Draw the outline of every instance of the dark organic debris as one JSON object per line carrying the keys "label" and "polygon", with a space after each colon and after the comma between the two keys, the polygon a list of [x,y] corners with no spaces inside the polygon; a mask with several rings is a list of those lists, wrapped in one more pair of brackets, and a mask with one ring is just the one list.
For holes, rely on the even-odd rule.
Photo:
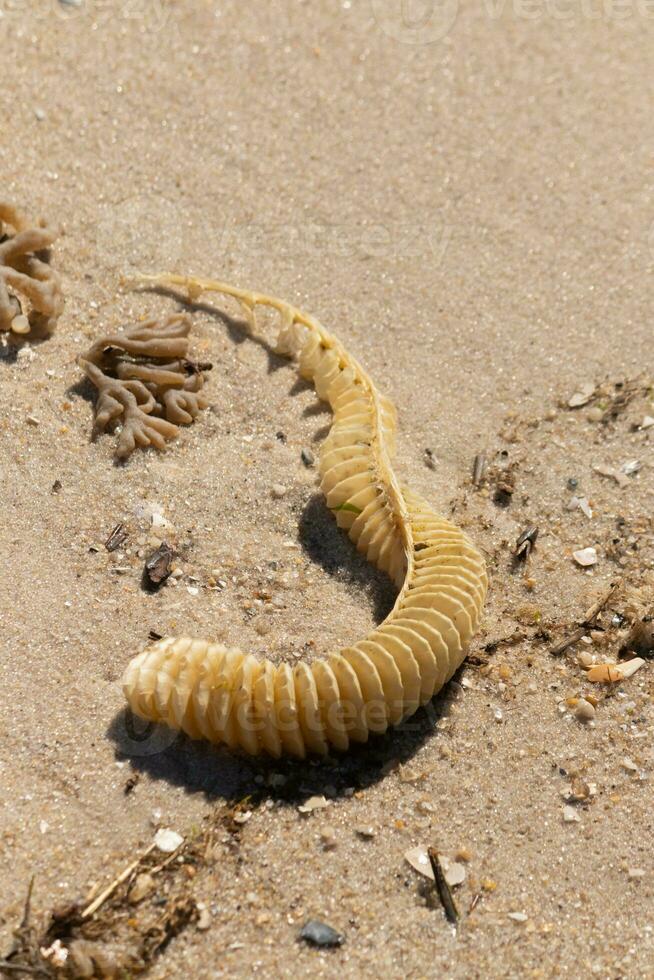
{"label": "dark organic debris", "polygon": [[449,922],[456,925],[459,915],[450,887],[447,882],[439,857],[438,852],[434,847],[428,847],[428,853],[434,877],[435,888],[443,908],[445,915]]}
{"label": "dark organic debris", "polygon": [[148,640],[155,642],[162,639],[163,635],[153,629],[151,629],[148,634]]}
{"label": "dark organic debris", "polygon": [[301,457],[302,461],[307,468],[312,467],[315,463],[315,457],[313,453],[309,449],[303,448],[301,451]]}
{"label": "dark organic debris", "polygon": [[556,656],[562,654],[569,647],[580,640],[582,636],[586,633],[589,627],[594,627],[597,618],[599,614],[622,585],[622,580],[616,582],[611,584],[609,588],[587,611],[583,619],[577,628],[573,632],[553,646],[550,650],[550,654]]}
{"label": "dark organic debris", "polygon": [[60,480],[56,479],[53,483],[51,487],[51,493],[56,494],[60,492],[63,486]]}
{"label": "dark organic debris", "polygon": [[654,620],[641,620],[634,623],[626,639],[619,652],[619,656],[627,656],[633,654],[645,659],[650,659],[654,658]]}
{"label": "dark organic debris", "polygon": [[425,448],[424,453],[424,460],[427,467],[433,470],[436,468],[436,462],[433,451],[429,448]]}
{"label": "dark organic debris", "polygon": [[112,552],[116,550],[127,540],[128,534],[123,524],[119,522],[114,528],[105,542],[105,547],[107,551]]}
{"label": "dark organic debris", "polygon": [[302,928],[299,934],[299,938],[314,946],[330,948],[341,946],[345,941],[345,936],[335,930],[330,926],[317,920],[309,920]]}
{"label": "dark organic debris", "polygon": [[144,569],[144,582],[148,588],[157,589],[169,576],[172,570],[171,565],[175,554],[172,548],[165,541],[160,546],[146,558]]}
{"label": "dark organic debris", "polygon": [[150,962],[160,953],[164,950],[171,940],[181,933],[190,924],[198,919],[198,911],[196,902],[191,897],[184,897],[165,910],[158,923],[147,932],[141,945],[141,956],[146,963]]}
{"label": "dark organic debris", "polygon": [[127,796],[132,792],[140,780],[140,773],[135,773],[128,778],[124,786],[123,791],[124,795]]}

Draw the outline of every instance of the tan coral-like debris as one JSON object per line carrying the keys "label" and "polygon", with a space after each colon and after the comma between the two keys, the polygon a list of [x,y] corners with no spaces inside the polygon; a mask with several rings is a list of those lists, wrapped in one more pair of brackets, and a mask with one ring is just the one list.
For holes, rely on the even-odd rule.
{"label": "tan coral-like debris", "polygon": [[201,391],[205,382],[205,372],[212,367],[208,364],[195,364],[187,359],[191,321],[185,314],[175,314],[162,321],[152,319],[138,324],[123,333],[101,336],[85,354],[78,358],[79,365],[98,390],[95,425],[97,431],[104,431],[111,423],[122,422],[122,429],[118,438],[117,457],[126,459],[137,447],[152,446],[160,450],[178,435],[180,425],[190,425],[208,403]]}
{"label": "tan coral-like debris", "polygon": [[461,530],[434,512],[426,502],[399,483],[391,466],[396,423],[396,411],[350,354],[316,320],[278,299],[240,290],[221,283],[169,275],[148,280],[166,287],[183,286],[195,297],[210,289],[237,298],[246,309],[255,330],[255,306],[269,306],[281,315],[278,351],[298,360],[300,376],[313,381],[318,396],[330,404],[334,419],[320,457],[321,488],[335,519],[369,561],[388,574],[401,590],[389,616],[363,640],[313,663],[277,664],[200,638],[162,639],[132,659],[122,683],[130,709],[141,717],[254,754],[305,756],[309,752],[325,754],[331,746],[344,751],[352,741],[366,742],[370,732],[379,733],[409,717],[450,679],[465,657],[467,644],[477,630],[488,585],[484,559]]}
{"label": "tan coral-like debris", "polygon": [[24,217],[12,206],[0,200],[0,332],[12,332],[16,334],[28,334],[33,330],[47,334],[52,333],[63,310],[64,302],[60,281],[49,262],[49,250],[58,236],[58,231],[44,226],[30,227]]}

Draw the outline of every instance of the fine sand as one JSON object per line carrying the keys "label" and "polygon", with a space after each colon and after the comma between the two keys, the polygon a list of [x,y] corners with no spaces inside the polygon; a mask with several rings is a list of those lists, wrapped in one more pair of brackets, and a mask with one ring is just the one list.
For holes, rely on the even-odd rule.
{"label": "fine sand", "polygon": [[[65,228],[52,259],[62,276],[67,306],[55,334],[41,344],[0,348],[0,954],[10,950],[33,874],[33,927],[42,933],[52,909],[97,893],[148,847],[158,826],[199,840],[193,851],[154,875],[153,891],[137,906],[119,889],[86,937],[116,963],[135,963],[177,902],[195,910],[150,959],[153,977],[653,977],[652,665],[610,689],[588,682],[577,655],[614,659],[631,621],[653,611],[654,595],[652,429],[638,427],[654,410],[652,391],[654,270],[653,85],[654,11],[644,3],[406,3],[355,0],[335,3],[142,0],[0,0],[3,75],[0,197]],[[153,631],[209,636],[275,657],[313,656],[353,640],[384,616],[394,598],[389,584],[360,558],[326,512],[300,450],[318,451],[328,417],[288,364],[247,338],[236,307],[211,296],[194,314],[193,351],[214,364],[206,390],[212,406],[164,454],[137,451],[125,466],[114,465],[114,436],[91,441],[94,396],[75,360],[98,334],[181,307],[171,296],[121,289],[120,274],[165,269],[213,276],[286,298],[320,318],[358,358],[399,409],[398,471],[466,531],[487,555],[491,586],[484,622],[467,664],[446,691],[404,728],[345,756],[297,764],[253,761],[161,731],[134,731],[123,712],[120,673]],[[430,844],[465,866],[466,878],[453,892],[462,917],[455,931],[404,853]],[[177,548],[182,576],[153,595],[141,589],[141,570],[155,533]],[[617,578],[624,580],[592,634],[557,659],[548,652]],[[315,950],[296,939],[306,919],[325,921],[347,937],[339,949]],[[532,524],[541,531],[526,568],[511,561],[516,538]],[[592,724],[577,721],[574,700],[584,692],[599,699]],[[593,401],[573,411],[565,403],[583,385],[603,386]],[[129,532],[124,546],[110,554],[103,543],[118,522]],[[598,563],[584,571],[571,555],[594,546]],[[593,470],[641,465],[619,483]],[[472,487],[472,462],[484,452],[488,478]],[[305,815],[297,807],[316,794],[330,804]],[[589,501],[593,517],[567,507],[574,494]],[[625,410],[613,399],[634,382]],[[173,526],[152,531],[155,510]]]}

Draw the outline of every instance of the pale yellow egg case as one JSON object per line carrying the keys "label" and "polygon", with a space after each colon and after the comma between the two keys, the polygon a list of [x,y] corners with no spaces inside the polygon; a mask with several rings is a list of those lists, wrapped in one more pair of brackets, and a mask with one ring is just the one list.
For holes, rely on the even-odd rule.
{"label": "pale yellow egg case", "polygon": [[321,489],[338,523],[369,561],[388,574],[400,589],[395,605],[385,620],[360,642],[312,663],[276,664],[210,641],[188,638],[162,639],[131,660],[122,679],[129,708],[140,717],[253,754],[288,755],[303,758],[309,753],[325,754],[332,748],[346,751],[351,741],[366,742],[370,733],[379,733],[409,717],[448,681],[464,659],[467,646],[478,627],[487,589],[485,561],[463,531],[435,513],[427,502],[399,484],[391,465],[397,417],[393,404],[380,394],[364,370],[316,320],[278,299],[240,290],[219,282],[169,275],[149,278],[150,283],[187,289],[192,299],[209,290],[238,298],[256,331],[255,307],[272,306],[281,316],[277,351],[297,360],[301,377],[313,382],[318,396],[329,403],[334,418],[320,456]]}

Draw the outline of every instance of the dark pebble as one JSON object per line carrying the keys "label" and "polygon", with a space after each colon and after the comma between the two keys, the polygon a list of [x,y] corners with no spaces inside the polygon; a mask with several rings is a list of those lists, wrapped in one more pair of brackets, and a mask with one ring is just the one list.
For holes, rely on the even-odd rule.
{"label": "dark pebble", "polygon": [[578,480],[574,478],[569,478],[567,482],[567,488],[571,491],[575,491],[578,487]]}
{"label": "dark pebble", "polygon": [[309,920],[302,928],[298,937],[312,945],[320,947],[337,947],[343,944],[345,940],[345,936],[339,933],[328,925],[316,920]]}
{"label": "dark pebble", "polygon": [[308,449],[301,449],[301,457],[302,461],[306,467],[310,467],[314,465],[315,461],[315,457],[313,453]]}

